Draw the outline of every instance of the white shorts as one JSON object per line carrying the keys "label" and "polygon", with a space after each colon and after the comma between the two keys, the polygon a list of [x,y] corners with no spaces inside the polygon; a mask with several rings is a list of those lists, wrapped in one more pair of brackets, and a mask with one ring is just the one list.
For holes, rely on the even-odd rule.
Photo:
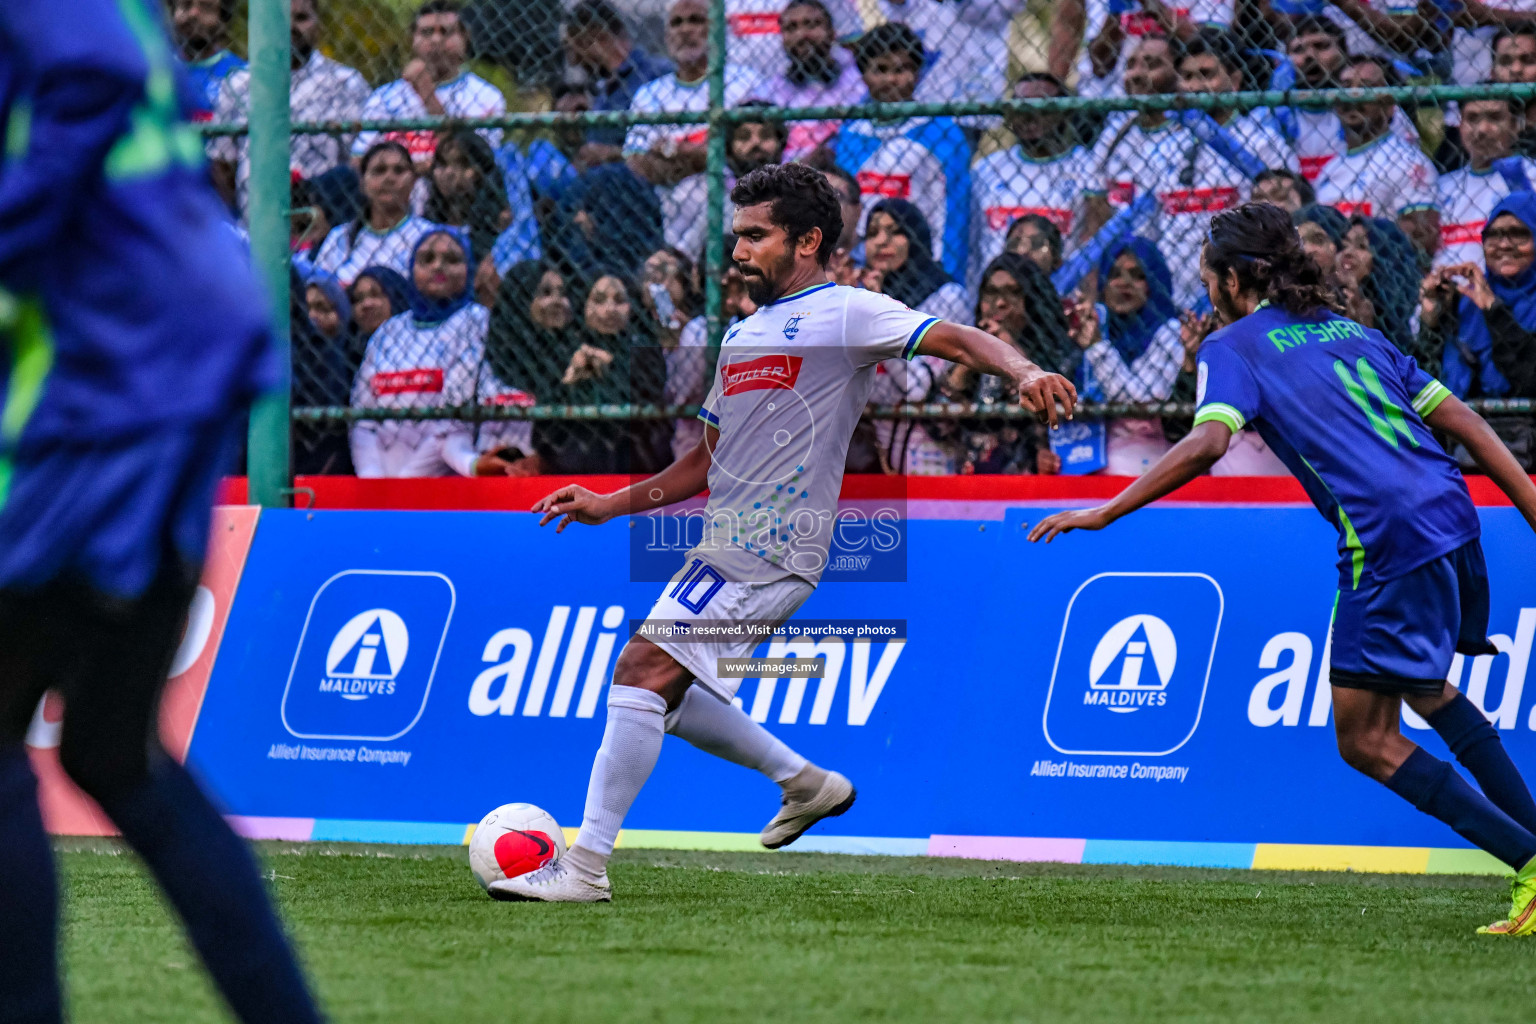
{"label": "white shorts", "polygon": [[[689,562],[670,580],[646,617],[651,621],[684,625],[712,623],[766,623],[776,628],[790,619],[816,587],[798,575],[772,582],[728,582],[711,567],[690,557]],[[741,659],[749,656],[768,635],[732,636],[715,639],[666,638],[653,635],[646,637],[694,675],[699,683],[726,702],[733,699],[743,679],[739,677],[720,678],[717,671],[719,658]]]}

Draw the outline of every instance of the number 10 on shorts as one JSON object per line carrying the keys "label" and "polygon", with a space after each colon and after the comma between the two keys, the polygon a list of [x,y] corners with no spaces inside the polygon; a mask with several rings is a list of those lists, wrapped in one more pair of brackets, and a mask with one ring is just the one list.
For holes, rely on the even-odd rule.
{"label": "number 10 on shorts", "polygon": [[702,612],[706,605],[725,584],[725,579],[712,567],[697,558],[692,561],[684,575],[677,582],[668,595],[684,607],[697,614]]}

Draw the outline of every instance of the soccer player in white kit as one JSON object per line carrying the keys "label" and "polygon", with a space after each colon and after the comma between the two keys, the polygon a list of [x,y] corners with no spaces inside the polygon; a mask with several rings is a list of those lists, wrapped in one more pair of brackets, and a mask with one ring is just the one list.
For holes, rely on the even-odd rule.
{"label": "soccer player in white kit", "polygon": [[[878,363],[892,357],[937,356],[1013,382],[1022,404],[1054,426],[1074,408],[1076,391],[1066,379],[1039,369],[1011,346],[981,331],[928,317],[883,294],[833,284],[826,267],[842,228],[840,199],[820,172],[800,164],[774,164],[752,171],[732,189],[734,258],[758,310],[730,329],[722,345],[716,378],[700,415],[706,431],[697,448],[655,476],[605,496],[568,484],[534,504],[543,525],[558,518],[557,534],[572,522],[591,524],[684,501],[709,487],[706,532],[646,618],[693,625],[786,622],[811,594],[825,564],[850,438],[865,406]],[[655,765],[667,730],[725,759],[760,768],[767,759],[803,766],[785,787],[784,805],[763,835],[771,848],[791,842],[817,821],[847,810],[855,794],[847,779],[806,763],[731,703],[738,681],[717,675],[717,659],[750,657],[760,637],[719,642],[632,637],[615,663],[604,736],[595,759],[580,833],[566,855],[535,872],[490,885],[498,899],[561,902],[606,902],[612,892],[605,868],[624,818]]]}

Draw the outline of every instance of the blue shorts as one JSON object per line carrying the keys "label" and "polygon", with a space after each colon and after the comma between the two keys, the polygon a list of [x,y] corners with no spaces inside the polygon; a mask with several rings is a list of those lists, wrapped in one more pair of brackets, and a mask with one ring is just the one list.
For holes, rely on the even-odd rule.
{"label": "blue shorts", "polygon": [[1398,578],[1339,592],[1333,623],[1330,673],[1332,685],[1391,694],[1439,694],[1443,688],[1455,653],[1474,655],[1498,653],[1487,639],[1490,605],[1486,566],[1479,540],[1474,540]]}
{"label": "blue shorts", "polygon": [[122,442],[39,445],[17,456],[0,515],[0,588],[34,589],[57,580],[78,580],[112,597],[131,599],[141,596],[162,568],[196,569],[205,556],[212,498],[221,476],[233,467],[240,440],[238,422],[175,424]]}

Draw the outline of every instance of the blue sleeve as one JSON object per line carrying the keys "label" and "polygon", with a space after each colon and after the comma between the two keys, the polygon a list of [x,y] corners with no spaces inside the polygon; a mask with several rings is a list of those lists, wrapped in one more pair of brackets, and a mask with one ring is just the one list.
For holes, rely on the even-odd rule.
{"label": "blue sleeve", "polygon": [[[7,0],[0,8],[0,57],[10,95],[4,164],[0,166],[0,281],[25,286],[18,278],[30,255],[54,243],[77,199],[101,171],[105,157],[129,124],[130,111],[144,95],[150,68],[142,41],[143,26],[130,26],[113,0]],[[139,0],[127,0],[125,7],[134,8],[158,32],[158,23]]]}
{"label": "blue sleeve", "polygon": [[[1421,418],[1428,417],[1452,392],[1446,385],[1422,369],[1414,358],[1403,353],[1394,346],[1388,344],[1384,346],[1392,353],[1395,369],[1414,410]],[[1455,349],[1454,344],[1447,349]]]}
{"label": "blue sleeve", "polygon": [[1200,348],[1198,359],[1196,413],[1194,425],[1210,421],[1222,422],[1235,434],[1258,415],[1260,404],[1260,392],[1253,374],[1239,354],[1228,345],[1209,341]]}

